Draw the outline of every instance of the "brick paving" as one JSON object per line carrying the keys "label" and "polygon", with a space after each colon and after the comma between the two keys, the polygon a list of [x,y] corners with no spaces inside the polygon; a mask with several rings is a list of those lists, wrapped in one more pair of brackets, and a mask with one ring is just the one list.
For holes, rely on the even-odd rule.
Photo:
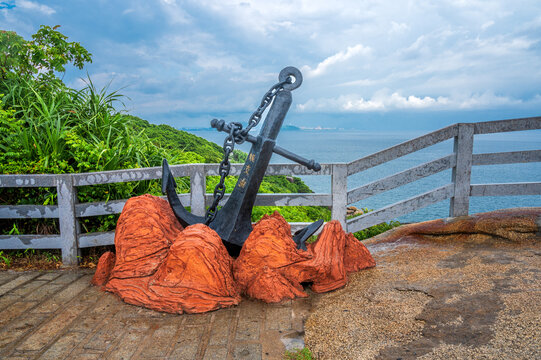
{"label": "brick paving", "polygon": [[126,304],[113,294],[103,292],[89,283],[94,272],[86,270],[64,270],[48,272],[0,272],[0,359],[263,359],[282,359],[286,348],[284,344],[302,344],[303,324],[309,312],[310,299],[302,299],[271,305],[245,299],[239,306],[204,314],[184,315],[166,314]]}

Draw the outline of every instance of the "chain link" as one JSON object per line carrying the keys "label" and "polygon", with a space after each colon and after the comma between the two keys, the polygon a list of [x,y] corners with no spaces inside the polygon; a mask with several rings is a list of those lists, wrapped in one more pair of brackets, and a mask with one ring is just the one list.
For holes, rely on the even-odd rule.
{"label": "chain link", "polygon": [[228,157],[233,153],[235,143],[240,144],[244,143],[249,132],[252,128],[258,125],[264,112],[278,92],[283,90],[283,85],[293,83],[290,76],[284,81],[280,82],[271,87],[263,97],[259,106],[256,110],[250,117],[247,128],[243,129],[241,124],[237,122],[231,122],[223,128],[228,128],[229,132],[224,142],[223,148],[224,152],[224,157],[219,167],[220,179],[214,190],[214,199],[212,205],[207,209],[205,225],[210,224],[216,217],[218,204],[225,194],[225,179],[230,173],[231,164]]}

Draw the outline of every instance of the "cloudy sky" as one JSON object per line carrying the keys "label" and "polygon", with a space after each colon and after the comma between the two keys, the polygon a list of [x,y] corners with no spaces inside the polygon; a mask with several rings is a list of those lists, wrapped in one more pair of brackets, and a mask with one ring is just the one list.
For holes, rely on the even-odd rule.
{"label": "cloudy sky", "polygon": [[294,103],[285,123],[306,126],[372,128],[415,127],[435,129],[446,123],[541,115],[541,1],[537,0],[375,1],[345,1],[295,0],[291,1],[209,0],[52,1],[0,0],[0,29],[13,30],[28,39],[41,25],[61,25],[60,30],[73,41],[78,41],[93,54],[93,62],[84,72],[70,71],[63,77],[68,85],[80,88],[86,70],[96,84],[103,86],[112,80],[111,89],[119,89],[130,98],[126,106],[131,113],[156,123],[166,123],[179,127],[207,127],[210,119],[216,117],[245,122],[267,89],[276,82],[279,71],[287,65],[297,66],[304,75],[303,85],[293,93]]}

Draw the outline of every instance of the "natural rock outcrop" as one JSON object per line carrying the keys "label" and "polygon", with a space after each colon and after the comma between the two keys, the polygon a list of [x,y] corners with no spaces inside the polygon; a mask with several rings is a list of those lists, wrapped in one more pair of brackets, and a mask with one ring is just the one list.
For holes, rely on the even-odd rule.
{"label": "natural rock outcrop", "polygon": [[405,237],[411,237],[446,240],[458,237],[467,238],[471,241],[479,242],[486,239],[492,242],[496,239],[509,242],[522,243],[539,241],[541,229],[541,208],[513,208],[453,218],[440,219],[400,226],[381,235],[378,237],[385,237],[386,241],[393,241]]}
{"label": "natural rock outcrop", "polygon": [[346,285],[348,273],[376,265],[366,247],[351,235],[344,232],[339,222],[333,221],[326,224],[317,241],[308,245],[308,251],[298,250],[292,238],[290,226],[278,212],[259,221],[245,243],[238,258],[233,260],[215,231],[202,224],[193,225],[183,229],[165,200],[148,194],[128,200],[118,222],[115,237],[116,255],[109,252],[101,257],[92,283],[120,296],[125,302],[171,313],[196,313],[209,311],[238,304],[241,292],[251,297],[268,302],[276,302],[297,297],[306,297],[302,283],[312,283],[312,290],[316,292],[330,291]]}

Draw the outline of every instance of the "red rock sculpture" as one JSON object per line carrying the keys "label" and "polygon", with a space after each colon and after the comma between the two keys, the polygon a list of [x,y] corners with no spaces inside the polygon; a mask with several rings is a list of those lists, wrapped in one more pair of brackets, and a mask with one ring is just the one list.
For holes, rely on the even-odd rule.
{"label": "red rock sculpture", "polygon": [[[115,236],[116,262],[103,289],[115,293],[128,303],[147,307],[156,310],[174,313],[198,313],[238,304],[240,300],[240,293],[232,275],[232,260],[218,235],[210,228],[201,224],[190,226],[184,230],[174,215],[167,201],[150,195],[145,195],[128,200],[119,219]],[[108,254],[104,254],[98,265],[96,274],[105,274]],[[100,279],[95,275],[94,283],[101,283]]]}
{"label": "red rock sculpture", "polygon": [[298,250],[292,238],[289,225],[277,211],[271,216],[265,216],[257,223],[252,232],[244,244],[240,254],[234,265],[234,275],[244,293],[252,297],[268,302],[277,302],[287,299],[307,296],[300,283],[312,282],[312,291],[319,292],[331,291],[343,286],[347,283],[347,273],[375,266],[375,262],[366,247],[350,234],[346,234],[337,220],[327,223],[315,243],[308,245],[308,251]]}
{"label": "red rock sculpture", "polygon": [[118,295],[127,303],[172,313],[196,313],[209,311],[238,304],[242,293],[269,303],[307,296],[301,283],[311,282],[314,292],[323,292],[336,289],[346,284],[348,273],[376,265],[367,248],[350,234],[346,234],[337,220],[326,224],[317,241],[308,245],[308,251],[298,250],[292,238],[290,226],[278,212],[259,221],[245,243],[238,258],[233,260],[215,231],[202,224],[193,225],[183,229],[165,200],[148,194],[128,200],[118,222],[115,236],[116,256],[108,252],[101,257],[92,283]]}

